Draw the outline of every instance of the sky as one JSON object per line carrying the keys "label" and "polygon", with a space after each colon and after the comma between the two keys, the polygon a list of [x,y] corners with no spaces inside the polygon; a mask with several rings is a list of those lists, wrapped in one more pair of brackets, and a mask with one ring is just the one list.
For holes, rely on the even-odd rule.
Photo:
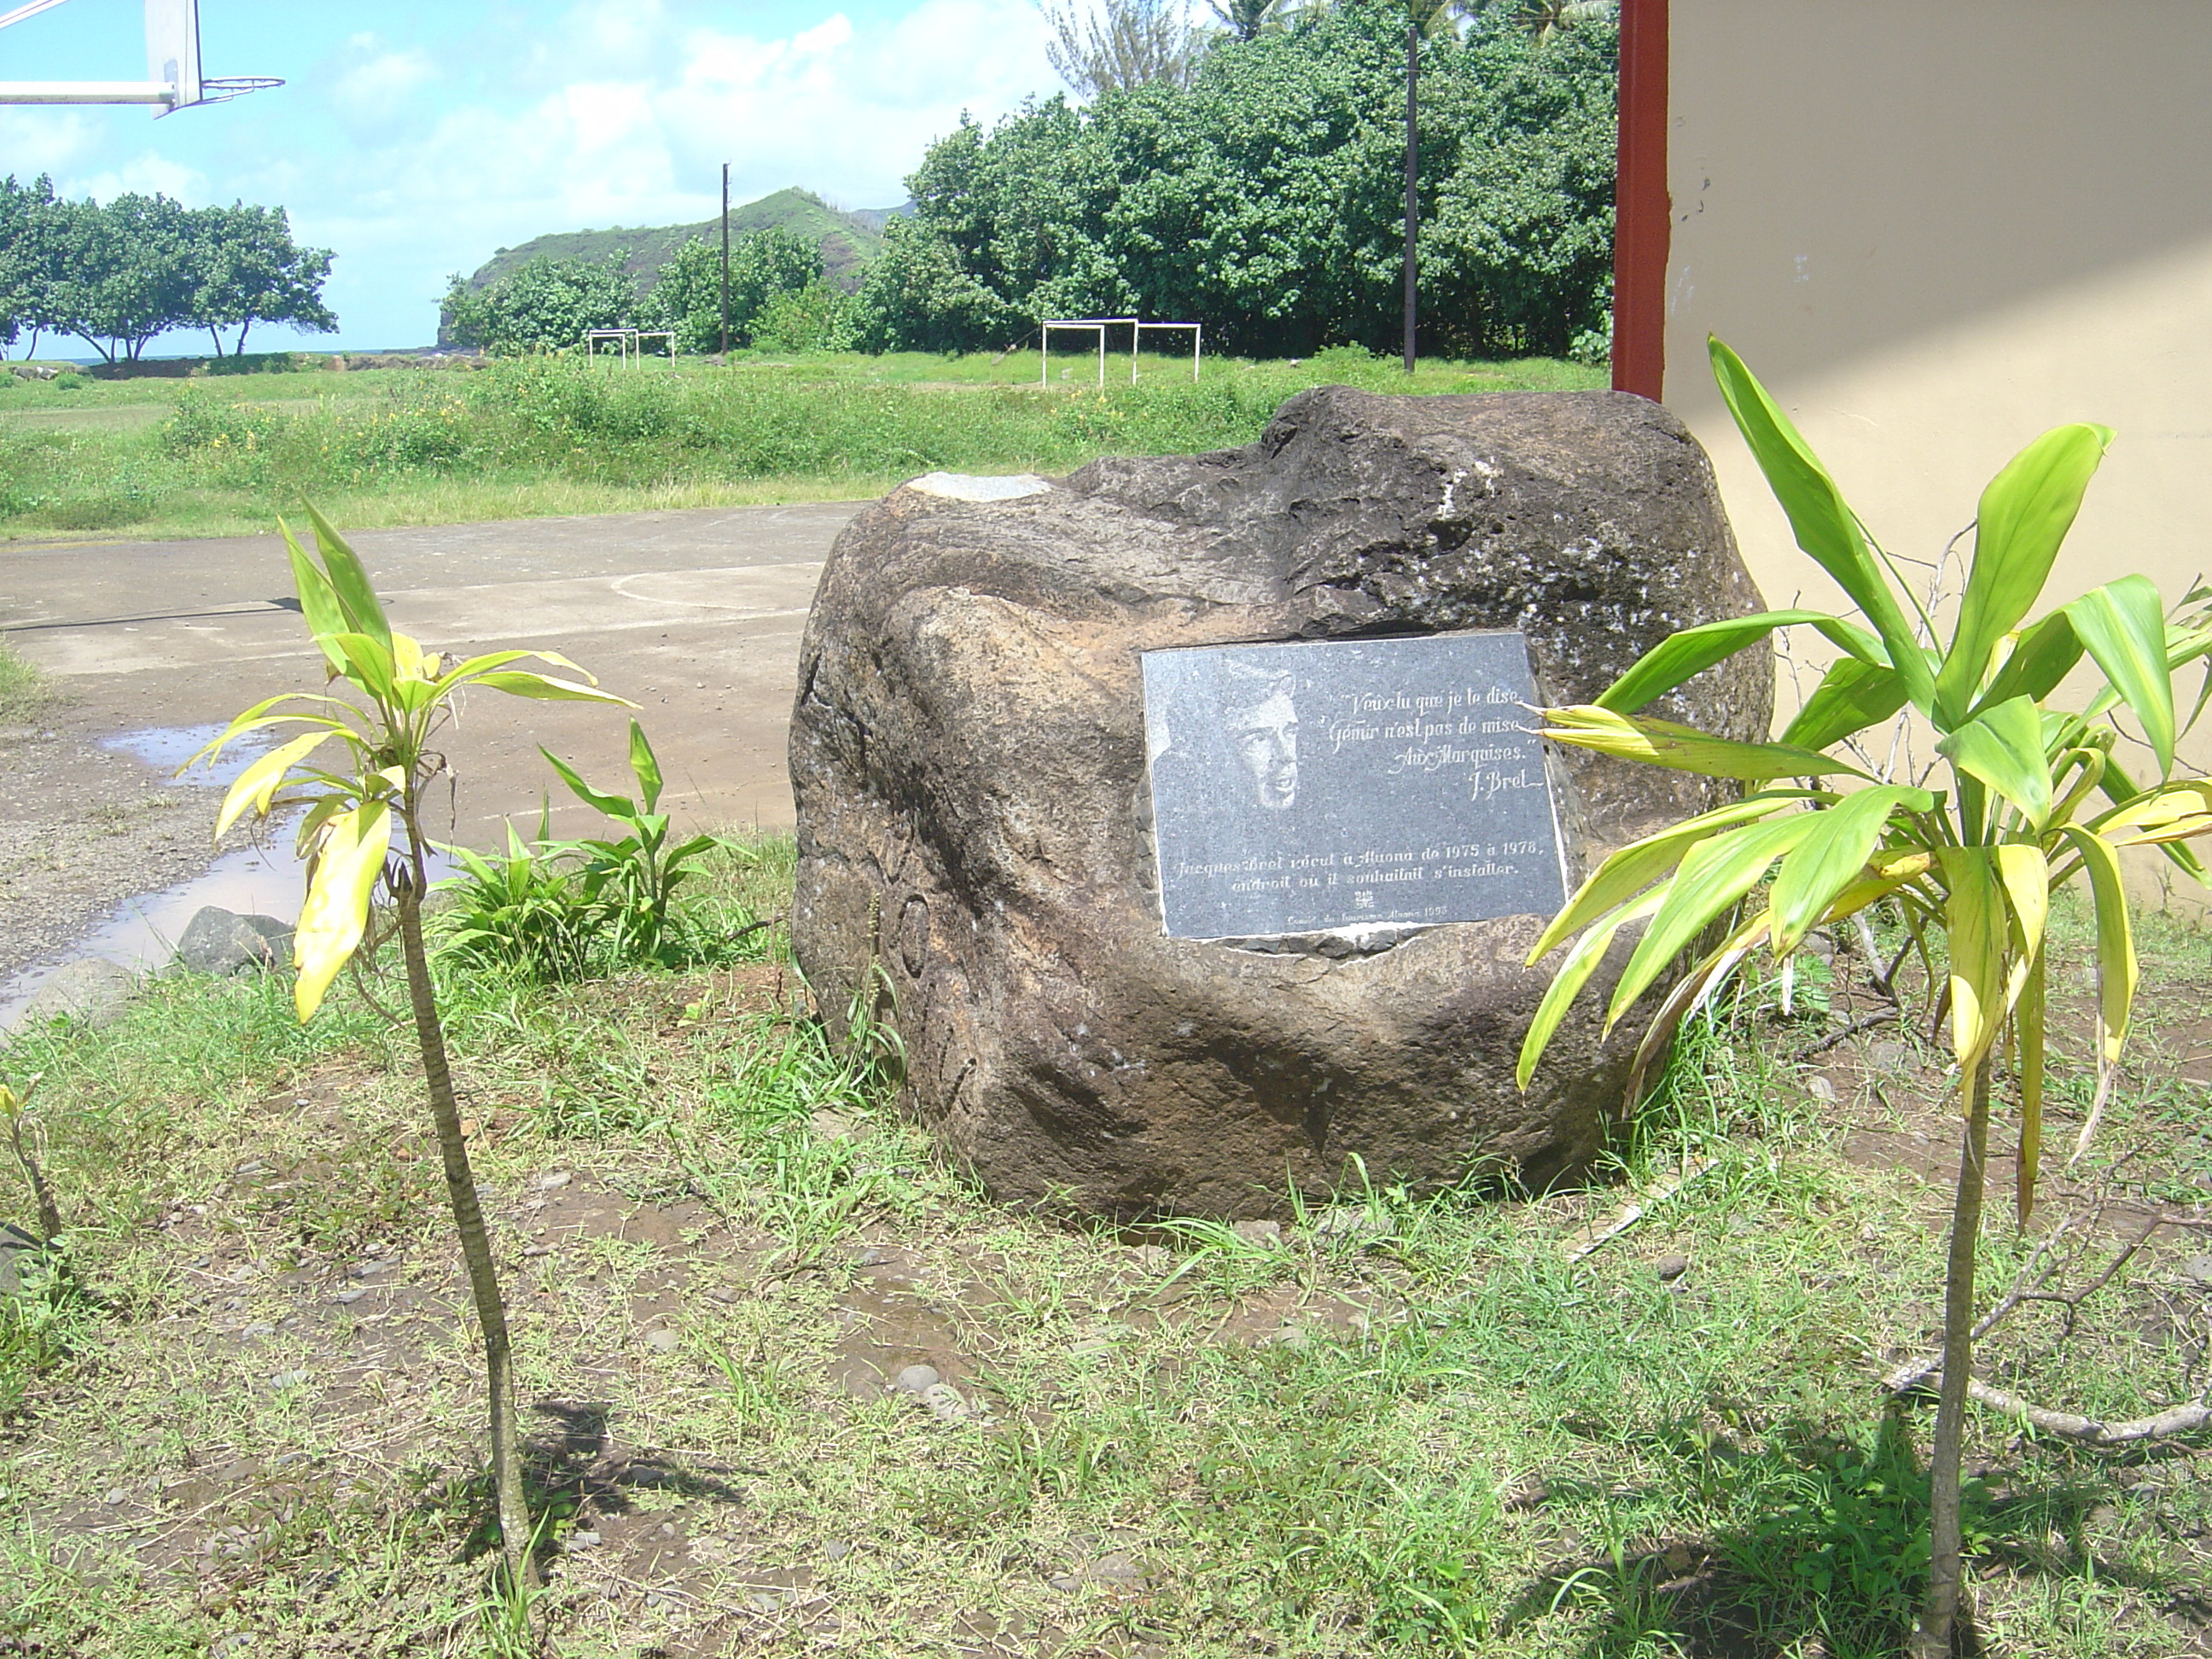
{"label": "sky", "polygon": [[[986,123],[1059,86],[1044,55],[1044,27],[1031,0],[199,0],[204,75],[282,76],[284,87],[153,119],[146,106],[0,107],[0,173],[51,174],[59,192],[76,198],[156,190],[192,206],[240,201],[288,209],[296,239],[337,254],[325,295],[343,325],[335,337],[258,331],[249,347],[375,349],[429,344],[448,275],[472,270],[499,249],[551,231],[703,221],[718,210],[720,164],[731,162],[733,205],[795,184],[847,209],[896,206],[927,143],[969,112]],[[144,79],[143,0],[70,0],[0,33],[0,80]],[[204,335],[157,342],[155,352],[204,351]]]}

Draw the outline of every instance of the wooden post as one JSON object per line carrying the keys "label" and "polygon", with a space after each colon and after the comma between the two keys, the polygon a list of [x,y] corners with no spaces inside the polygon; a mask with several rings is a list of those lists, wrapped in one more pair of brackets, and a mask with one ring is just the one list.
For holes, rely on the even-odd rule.
{"label": "wooden post", "polygon": [[1419,23],[1409,0],[1407,44],[1407,74],[1403,282],[1403,367],[1407,374],[1414,373],[1416,359],[1418,240],[1418,161],[1417,108]]}
{"label": "wooden post", "polygon": [[721,180],[720,306],[720,352],[726,360],[730,349],[729,325],[729,281],[730,262],[729,210],[729,162],[722,164]]}
{"label": "wooden post", "polygon": [[1663,395],[1665,292],[1670,243],[1671,201],[1668,185],[1668,0],[1622,0],[1620,9],[1619,115],[1612,386],[1656,400]]}

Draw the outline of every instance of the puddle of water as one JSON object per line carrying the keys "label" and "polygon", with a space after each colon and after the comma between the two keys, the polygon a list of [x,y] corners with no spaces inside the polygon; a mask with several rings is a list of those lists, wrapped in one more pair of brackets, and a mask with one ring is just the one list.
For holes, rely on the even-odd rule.
{"label": "puddle of water", "polygon": [[181,778],[175,775],[178,769],[226,729],[225,724],[212,724],[181,727],[149,728],[118,734],[100,739],[99,746],[114,752],[127,753],[160,771],[172,785],[228,786],[258,757],[270,750],[284,733],[272,734],[265,731],[247,733],[228,746],[215,762],[199,766]]}
{"label": "puddle of water", "polygon": [[[192,915],[210,904],[240,915],[266,915],[289,923],[296,920],[304,893],[303,865],[293,855],[291,826],[272,826],[267,846],[244,848],[222,854],[201,877],[127,901],[97,928],[65,951],[59,960],[27,969],[0,983],[0,1031],[13,1027],[35,992],[64,964],[88,958],[103,958],[139,973],[155,971],[167,963]],[[433,882],[453,872],[454,864],[447,854],[432,853],[429,874]]]}

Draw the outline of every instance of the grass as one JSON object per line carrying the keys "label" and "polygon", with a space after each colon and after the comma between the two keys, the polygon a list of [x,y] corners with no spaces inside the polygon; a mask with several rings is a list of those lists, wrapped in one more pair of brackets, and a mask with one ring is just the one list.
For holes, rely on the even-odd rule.
{"label": "grass", "polygon": [[[1953,1114],[1940,1073],[1880,1063],[1856,1041],[1801,1066],[1787,1057],[1851,1011],[1850,963],[1781,1010],[1761,986],[1693,1031],[1601,1185],[1543,1196],[1361,1188],[1275,1231],[1193,1224],[1125,1237],[1060,1228],[990,1206],[891,1110],[871,1069],[806,1023],[778,939],[756,962],[539,988],[448,968],[452,1036],[514,1316],[554,1573],[532,1610],[562,1656],[729,1653],[1656,1656],[1890,1654],[1916,1593],[1926,1412],[1883,1407],[1874,1377],[1930,1341],[1941,1283],[1942,1192],[1871,1146],[1948,1147]],[[347,995],[302,1032],[277,982],[162,980],[117,1028],[22,1036],[0,1065],[46,1073],[40,1107],[88,1297],[46,1307],[38,1334],[0,1329],[0,1651],[197,1655],[244,1632],[257,1655],[528,1652],[471,1552],[481,1516],[475,1372],[407,1041]],[[1984,1416],[1973,1425],[1977,1580],[1991,1652],[2078,1656],[2204,1651],[2212,1498],[2183,1448],[2110,1461],[2034,1443]],[[2070,1339],[2039,1315],[1992,1340],[1993,1372],[2054,1405],[2130,1413],[2202,1386],[2204,1314],[2159,1245],[2088,1307]],[[2144,928],[2149,1026],[2106,1134],[2106,1177],[2203,1197],[2206,1155],[2173,1125],[2202,1122],[2203,937],[2156,922]],[[787,905],[788,842],[720,864],[714,901],[732,921]],[[1579,1261],[1567,1248],[1641,1194],[1647,1218]],[[2032,1242],[1994,1224],[1984,1249],[1994,1286]],[[930,1406],[884,1382],[920,1362],[951,1386]],[[2065,910],[2056,945],[2079,946],[2083,918]],[[28,1202],[0,1176],[0,1217]]]}
{"label": "grass", "polygon": [[49,678],[0,638],[0,726],[18,724],[33,719],[53,705],[58,695]]}
{"label": "grass", "polygon": [[1055,356],[1040,388],[1037,356],[741,357],[730,367],[593,364],[543,359],[503,362],[481,373],[413,369],[82,383],[71,388],[0,375],[0,538],[254,534],[308,494],[337,519],[358,527],[863,496],[929,470],[1066,471],[1104,453],[1189,452],[1250,442],[1285,398],[1313,386],[1342,382],[1387,392],[1462,392],[1597,386],[1601,371],[1546,360],[1498,364],[1426,363],[1409,381],[1393,362],[1342,348],[1297,364],[1209,359],[1195,384],[1171,357],[1146,356],[1141,383],[1127,385],[1128,357],[1110,358],[1103,393],[1091,357]]}

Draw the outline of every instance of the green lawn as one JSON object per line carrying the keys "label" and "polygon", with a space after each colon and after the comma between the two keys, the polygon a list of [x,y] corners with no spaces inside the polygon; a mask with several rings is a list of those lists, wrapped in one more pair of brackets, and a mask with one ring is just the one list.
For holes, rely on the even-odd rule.
{"label": "green lawn", "polygon": [[[993,1206],[896,1114],[880,1085],[800,1020],[781,939],[760,932],[744,961],[539,988],[452,967],[446,977],[459,1085],[511,1304],[552,1574],[534,1614],[563,1656],[720,1654],[1478,1655],[1549,1659],[1887,1659],[1917,1593],[1928,1405],[1887,1401],[1876,1379],[1934,1334],[1955,1109],[1934,1051],[1891,1029],[1794,1059],[1869,1007],[1865,963],[1808,964],[1787,1015],[1759,981],[1693,1032],[1599,1182],[1553,1194],[1352,1188],[1284,1226],[1086,1232]],[[514,1654],[469,1541],[481,1516],[478,1376],[409,1042],[349,990],[302,1033],[281,983],[167,978],[112,1031],[24,1037],[0,1065],[46,1073],[40,1114],[81,1285],[0,1310],[0,1652],[196,1656],[249,1634],[254,1655]],[[1971,1424],[1972,1548],[1985,1652],[2075,1659],[2204,1651],[2212,1494],[2187,1443],[2092,1455],[1983,1412]],[[2205,1192],[2203,936],[2154,919],[2147,926],[2144,1021],[2097,1156],[2051,1188],[2044,1220],[2024,1235],[1994,1218],[1983,1249],[1989,1297],[2045,1242],[2063,1287],[2080,1289],[2140,1225],[2095,1218],[2098,1202],[2186,1204]],[[2056,1407],[2131,1417],[2203,1389],[2206,1328],[2186,1231],[2156,1237],[2072,1318],[2029,1306],[1984,1345],[1984,1374]],[[722,865],[716,903],[768,917],[789,902],[787,842]],[[2080,1043],[2053,1079],[2054,1146],[2087,1108],[2094,1070]],[[885,1381],[926,1360],[956,1392],[935,1408]],[[0,1166],[0,1220],[29,1221],[28,1192]],[[2081,914],[2057,916],[2054,951],[2086,950]],[[1633,1200],[1642,1221],[1583,1251]]]}
{"label": "green lawn", "polygon": [[91,382],[68,388],[0,375],[0,538],[250,534],[304,497],[356,527],[865,495],[929,469],[1066,471],[1102,454],[1205,450],[1251,441],[1285,398],[1330,382],[1425,393],[1583,388],[1602,384],[1602,371],[1552,361],[1425,364],[1409,381],[1395,362],[1342,348],[1299,363],[1206,359],[1194,384],[1186,358],[1147,353],[1133,387],[1127,356],[1109,356],[1102,394],[1092,356],[1056,354],[1040,389],[1037,354],[797,357],[742,355],[727,367],[520,360],[478,372],[416,369]]}

